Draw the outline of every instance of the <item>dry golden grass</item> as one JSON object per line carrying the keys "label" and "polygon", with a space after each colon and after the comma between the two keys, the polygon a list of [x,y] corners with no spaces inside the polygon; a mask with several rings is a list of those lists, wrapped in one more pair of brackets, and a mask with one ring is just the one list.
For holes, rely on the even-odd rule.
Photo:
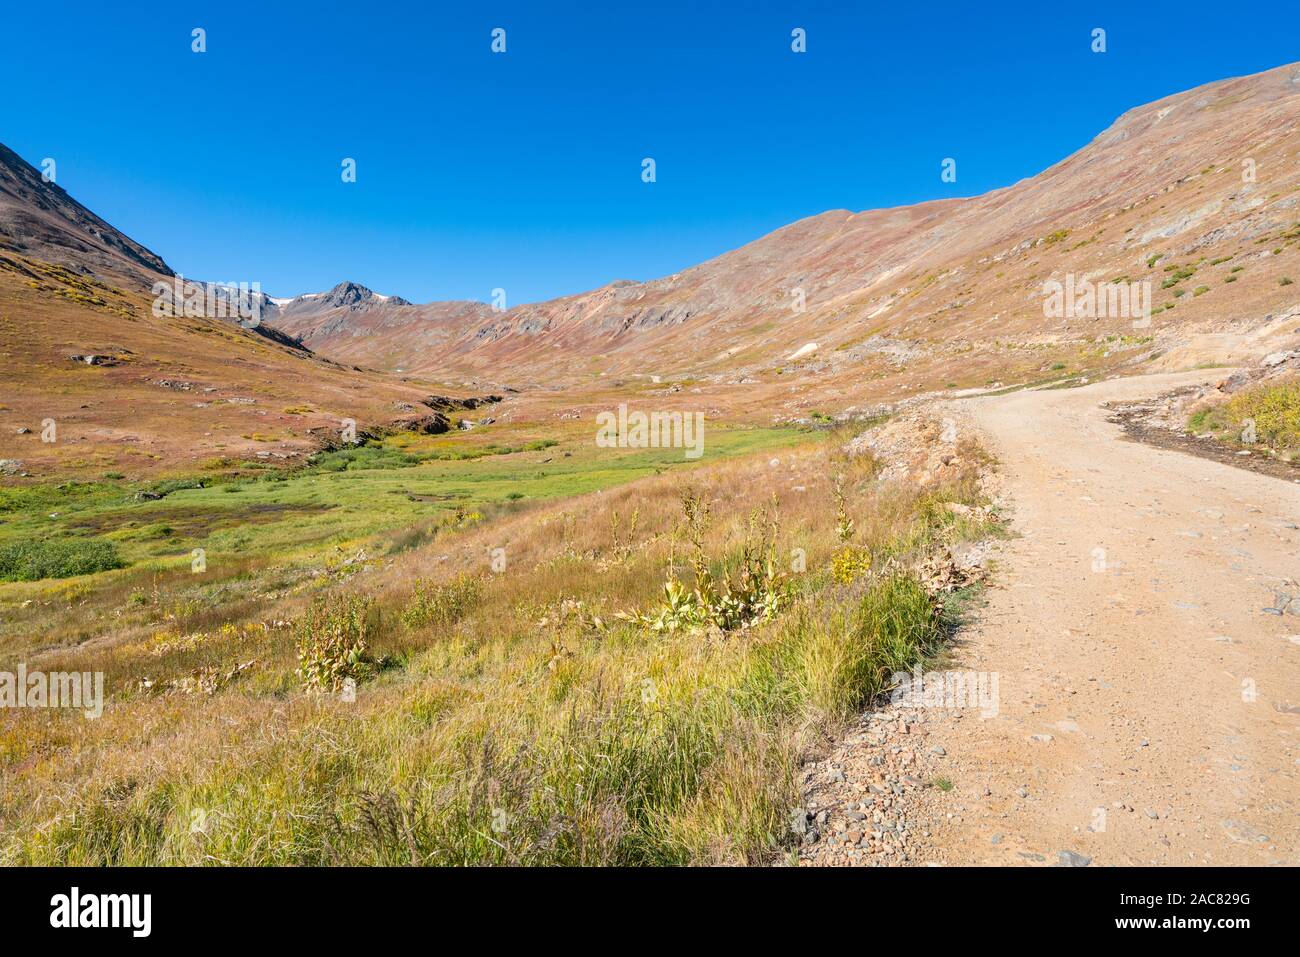
{"label": "dry golden grass", "polygon": [[[681,531],[682,478],[665,475],[558,503],[529,508],[324,575],[287,575],[266,594],[234,593],[232,614],[150,629],[136,621],[80,647],[50,651],[36,659],[45,670],[104,670],[112,699],[97,721],[53,711],[9,711],[0,735],[0,769],[8,781],[0,805],[0,861],[7,863],[111,864],[659,864],[760,862],[787,846],[796,770],[806,751],[881,690],[887,674],[938,648],[945,621],[919,583],[905,571],[877,569],[844,586],[834,583],[828,569],[838,541],[830,475],[843,472],[855,546],[902,560],[956,539],[988,533],[987,525],[956,518],[935,503],[979,499],[975,473],[965,471],[940,488],[880,487],[869,461],[836,461],[827,447],[810,446],[713,464],[689,478],[712,512],[702,546],[719,581],[739,560],[753,507],[776,495],[781,515],[776,544],[790,584],[789,602],[776,619],[750,628],[654,633],[617,615],[653,609],[670,563],[688,587],[692,581]],[[291,622],[329,595],[369,598],[366,659],[354,697],[304,692]],[[127,610],[98,607],[99,620],[129,615],[130,601],[118,592],[94,600],[127,601]],[[155,600],[167,602],[167,582],[159,582]],[[253,564],[249,581],[270,571]]]}

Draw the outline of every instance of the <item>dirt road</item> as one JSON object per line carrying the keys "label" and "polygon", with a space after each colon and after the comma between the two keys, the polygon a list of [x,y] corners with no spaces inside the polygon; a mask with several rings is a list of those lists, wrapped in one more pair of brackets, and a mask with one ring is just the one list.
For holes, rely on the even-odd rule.
{"label": "dirt road", "polygon": [[999,674],[998,714],[983,719],[977,711],[926,710],[927,741],[944,754],[926,752],[928,771],[953,781],[952,791],[936,794],[925,861],[950,864],[1056,862],[1062,850],[1099,864],[1300,864],[1300,602],[1277,615],[1278,593],[1300,596],[1300,485],[1124,440],[1098,404],[1107,400],[1148,398],[1181,385],[1222,377],[1221,371],[1115,380],[1071,390],[1028,392],[960,404],[998,458],[1018,537],[1001,547],[988,606],[959,640],[954,667]]}

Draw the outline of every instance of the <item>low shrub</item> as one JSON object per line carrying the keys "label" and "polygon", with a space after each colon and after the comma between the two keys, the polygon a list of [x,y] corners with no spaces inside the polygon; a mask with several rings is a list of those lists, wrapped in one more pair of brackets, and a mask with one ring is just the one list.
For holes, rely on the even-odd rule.
{"label": "low shrub", "polygon": [[703,540],[709,519],[709,506],[694,490],[687,490],[682,497],[684,521],[683,533],[690,546],[689,562],[694,576],[695,589],[691,592],[680,582],[671,566],[664,587],[664,601],[653,613],[622,615],[625,620],[637,622],[659,632],[715,627],[725,632],[774,619],[789,600],[789,587],[777,557],[776,544],[779,518],[775,503],[767,510],[756,509],[750,514],[739,556],[716,578],[705,555]]}
{"label": "low shrub", "polygon": [[0,545],[0,581],[32,581],[50,578],[65,578],[124,567],[126,563],[121,559],[112,543],[98,539],[52,538],[53,539],[16,541]]}
{"label": "low shrub", "polygon": [[1254,420],[1257,441],[1279,450],[1300,450],[1300,378],[1293,378],[1277,384],[1240,393],[1227,403],[1227,413],[1235,425],[1244,424],[1247,419]]}
{"label": "low shrub", "polygon": [[1198,410],[1188,420],[1187,429],[1199,434],[1210,433],[1236,441],[1248,432],[1248,423],[1253,423],[1254,441],[1289,457],[1300,450],[1300,377],[1293,377],[1277,383],[1240,392],[1224,404]]}

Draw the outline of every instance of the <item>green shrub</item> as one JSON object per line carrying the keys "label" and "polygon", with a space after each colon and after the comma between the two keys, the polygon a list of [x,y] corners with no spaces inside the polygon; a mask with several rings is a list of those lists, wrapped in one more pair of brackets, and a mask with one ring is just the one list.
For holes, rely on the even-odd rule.
{"label": "green shrub", "polygon": [[695,588],[689,592],[671,568],[665,582],[663,603],[651,613],[621,614],[619,618],[642,625],[661,633],[712,627],[725,631],[748,627],[774,619],[789,602],[789,586],[778,560],[776,545],[779,517],[775,499],[767,509],[757,508],[751,512],[738,555],[724,562],[720,575],[715,576],[704,550],[703,537],[709,522],[709,506],[695,491],[688,489],[682,497],[684,539],[688,542]]}
{"label": "green shrub", "polygon": [[1196,411],[1190,418],[1188,422],[1188,429],[1195,433],[1200,434],[1208,432],[1217,432],[1225,430],[1230,426],[1225,410],[1221,405]]}
{"label": "green shrub", "polygon": [[204,488],[208,479],[195,480],[177,479],[169,479],[156,482],[149,486],[145,491],[149,492],[152,496],[165,497],[177,491],[183,490]]}
{"label": "green shrub", "polygon": [[1285,459],[1300,451],[1300,377],[1294,377],[1278,383],[1254,388],[1237,394],[1226,403],[1200,410],[1189,418],[1187,428],[1196,433],[1210,433],[1236,441],[1241,435],[1250,419],[1254,422],[1256,442],[1283,454]]}
{"label": "green shrub", "polygon": [[318,453],[311,461],[312,466],[321,471],[336,472],[410,467],[419,464],[419,457],[371,442],[364,444]]}
{"label": "green shrub", "polygon": [[126,563],[121,559],[112,543],[98,539],[54,538],[50,539],[17,541],[0,545],[0,581],[32,581],[49,578],[64,578],[124,567]]}

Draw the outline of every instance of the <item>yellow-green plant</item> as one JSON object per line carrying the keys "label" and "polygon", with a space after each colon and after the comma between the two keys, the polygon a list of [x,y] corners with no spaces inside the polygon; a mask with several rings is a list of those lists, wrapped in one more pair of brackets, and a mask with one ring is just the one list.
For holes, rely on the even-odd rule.
{"label": "yellow-green plant", "polygon": [[779,508],[775,496],[767,510],[755,509],[749,517],[735,575],[724,574],[720,581],[715,581],[704,546],[703,537],[708,525],[709,505],[694,490],[687,490],[682,496],[683,534],[690,548],[689,562],[696,586],[690,592],[678,578],[671,562],[664,586],[664,602],[654,613],[622,616],[658,631],[670,633],[683,628],[715,627],[725,632],[775,619],[788,600],[788,583],[778,560],[776,542],[779,529]]}
{"label": "yellow-green plant", "polygon": [[854,547],[851,542],[856,529],[854,520],[848,515],[843,475],[837,473],[833,487],[837,521],[836,534],[843,547],[832,557],[832,574],[835,582],[846,585],[871,568],[872,560],[870,551]]}
{"label": "yellow-green plant", "polygon": [[869,550],[856,548],[852,546],[845,546],[832,557],[832,577],[838,584],[848,584],[871,569],[872,557]]}
{"label": "yellow-green plant", "polygon": [[836,474],[833,488],[836,506],[837,522],[836,534],[840,542],[847,545],[852,538],[855,530],[855,524],[847,511],[843,474]]}
{"label": "yellow-green plant", "polygon": [[614,560],[620,562],[626,561],[632,554],[640,513],[639,506],[634,508],[631,514],[626,539],[621,532],[621,518],[617,510],[612,510],[610,519],[612,546],[612,552]]}
{"label": "yellow-green plant", "polygon": [[1277,384],[1240,393],[1227,404],[1228,413],[1236,425],[1241,425],[1248,419],[1254,421],[1257,441],[1279,450],[1288,451],[1300,451],[1300,378],[1293,378]]}
{"label": "yellow-green plant", "polygon": [[412,598],[401,613],[403,623],[412,629],[432,624],[451,624],[463,617],[480,599],[482,588],[481,578],[466,574],[461,574],[447,582],[439,583],[423,579],[416,582]]}
{"label": "yellow-green plant", "polygon": [[369,660],[367,654],[372,598],[357,596],[345,596],[334,594],[315,599],[297,625],[298,672],[308,692],[338,692],[348,678],[359,680],[369,671]]}

